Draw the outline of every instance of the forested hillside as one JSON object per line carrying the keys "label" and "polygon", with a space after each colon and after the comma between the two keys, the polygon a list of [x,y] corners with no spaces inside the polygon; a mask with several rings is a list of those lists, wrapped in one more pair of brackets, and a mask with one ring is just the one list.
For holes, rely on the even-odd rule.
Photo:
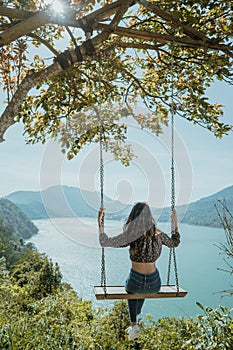
{"label": "forested hillside", "polygon": [[183,222],[188,223],[194,225],[200,225],[207,226],[220,227],[220,224],[215,205],[219,207],[219,201],[225,201],[228,208],[230,212],[233,212],[233,186],[230,186],[210,196],[203,198],[198,201],[191,203],[184,217]]}
{"label": "forested hillside", "polygon": [[156,350],[194,350],[198,349],[229,350],[233,349],[233,339],[232,318],[229,310],[222,307],[215,309],[207,308],[200,305],[202,315],[194,319],[164,318],[156,322],[151,318],[147,320],[147,325],[141,325],[141,335],[136,341],[128,342],[126,329],[129,325],[129,319],[126,301],[116,302],[111,309],[104,308],[94,309],[90,301],[83,301],[70,286],[62,282],[59,266],[42,254],[38,253],[30,244],[26,244],[13,233],[10,229],[0,221],[0,297],[1,301],[0,312],[0,349],[9,350],[22,350],[26,349],[35,350],[72,350],[74,342],[77,349],[83,350],[96,349],[126,350],[133,349],[147,350],[151,349]]}
{"label": "forested hillside", "polygon": [[[177,209],[178,215],[182,222],[192,225],[196,225],[214,227],[221,227],[220,221],[217,213],[216,206],[222,208],[219,205],[219,201],[223,201],[227,203],[226,204],[230,212],[233,212],[233,186],[230,186],[214,194],[191,203],[187,205],[178,206]],[[160,217],[160,221],[168,221],[169,217],[170,208],[164,208]]]}
{"label": "forested hillside", "polygon": [[6,225],[12,228],[12,229],[18,236],[23,238],[26,239],[37,233],[38,233],[38,229],[30,220],[21,209],[18,208],[15,204],[10,201],[6,199],[2,198],[1,200],[0,198],[0,218],[4,223]]}
{"label": "forested hillside", "polygon": [[185,213],[182,222],[192,225],[197,225],[215,227],[221,227],[220,221],[217,213],[216,206],[221,210],[221,206],[218,201],[225,201],[228,208],[230,212],[233,212],[233,186],[230,186],[210,196],[201,199],[192,203],[191,202],[186,211],[184,211],[185,207],[184,205],[177,209]]}

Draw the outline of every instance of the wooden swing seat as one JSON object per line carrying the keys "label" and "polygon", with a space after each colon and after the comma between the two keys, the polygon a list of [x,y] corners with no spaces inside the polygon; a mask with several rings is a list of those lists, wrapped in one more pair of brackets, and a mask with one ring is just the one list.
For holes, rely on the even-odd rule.
{"label": "wooden swing seat", "polygon": [[177,286],[175,285],[162,285],[160,290],[158,293],[154,294],[133,294],[127,293],[124,286],[106,286],[106,294],[103,286],[94,286],[94,292],[97,300],[101,300],[122,299],[135,299],[156,298],[168,298],[185,297],[187,293],[187,291],[186,291],[181,288],[179,288],[179,292],[177,292]]}

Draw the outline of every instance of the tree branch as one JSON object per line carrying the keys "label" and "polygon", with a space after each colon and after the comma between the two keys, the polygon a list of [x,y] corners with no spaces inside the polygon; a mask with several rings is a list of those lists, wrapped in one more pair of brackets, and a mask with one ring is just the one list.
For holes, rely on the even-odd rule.
{"label": "tree branch", "polygon": [[118,39],[117,46],[123,48],[145,49],[155,51],[162,49],[160,48],[166,44],[156,44],[140,43],[130,42],[126,42],[119,40]]}
{"label": "tree branch", "polygon": [[138,85],[139,89],[141,89],[145,95],[146,96],[148,96],[154,98],[161,98],[161,96],[156,95],[149,92],[143,87],[141,82],[139,78],[135,77],[135,75],[131,73],[131,72],[126,69],[123,69],[124,72]]}
{"label": "tree branch", "polygon": [[[132,0],[125,0],[127,1],[121,0],[120,3],[121,1],[120,9],[119,7],[114,17],[109,25],[104,25],[106,26],[102,27],[103,32],[100,35],[102,39],[109,36],[112,32],[114,32],[118,24],[121,20],[124,14],[127,10],[132,2]],[[97,28],[99,27],[99,24],[96,24]]]}
{"label": "tree branch", "polygon": [[145,0],[138,0],[138,2],[161,18],[172,23],[175,27],[184,29],[183,30],[184,34],[188,35],[189,37],[198,41],[201,40],[208,48],[212,48],[216,50],[220,50],[222,51],[231,57],[233,57],[233,47],[230,45],[218,44],[220,40],[212,39],[208,38],[205,34],[197,30],[191,26],[183,23],[178,19],[174,18],[172,15],[167,12],[163,10],[158,6]]}
{"label": "tree branch", "polygon": [[44,81],[59,73],[62,70],[59,64],[56,62],[49,67],[42,70],[38,72],[32,71],[34,70],[29,71],[25,78],[23,79],[14,95],[2,115],[0,121],[0,142],[4,141],[3,135],[8,128],[16,122],[15,117],[19,111],[22,103],[25,97],[32,87],[39,83],[39,82]]}
{"label": "tree branch", "polygon": [[13,41],[25,35],[30,33],[34,30],[41,26],[45,25],[49,20],[50,16],[47,14],[43,12],[39,12],[34,15],[30,17],[25,19],[25,20],[14,25],[3,32],[0,36],[0,47],[9,44]]}
{"label": "tree branch", "polygon": [[[117,8],[121,6],[125,3],[124,0],[119,0],[115,2],[114,3],[105,5],[104,7],[97,10],[86,16],[85,17],[86,20],[89,21],[94,21],[99,22],[97,21],[103,20],[110,17],[111,16],[115,13],[116,13]],[[133,6],[136,2],[135,0],[130,0],[132,1],[127,1],[127,7],[129,7]]]}
{"label": "tree branch", "polygon": [[[111,4],[108,4],[101,8],[81,18],[75,19],[75,12],[74,15],[74,19],[66,17],[53,17],[52,13],[44,11],[38,12],[27,11],[9,8],[4,6],[0,6],[0,15],[5,16],[12,19],[20,19],[20,22],[12,26],[7,30],[0,35],[0,46],[6,45],[10,42],[17,39],[21,36],[25,35],[43,25],[48,24],[55,24],[64,26],[68,26],[78,28],[92,27],[92,29],[95,29],[95,23],[96,23],[109,17],[116,13],[117,9],[122,6],[126,2],[119,0]],[[127,1],[127,8],[134,5],[136,1]]]}
{"label": "tree branch", "polygon": [[[136,38],[140,40],[151,41],[155,41],[164,44],[168,42],[173,42],[182,46],[195,47],[199,47],[201,48],[205,46],[211,49],[219,51],[219,50],[223,51],[229,55],[229,56],[233,57],[233,46],[221,44],[217,44],[209,39],[208,43],[197,39],[197,40],[187,37],[178,37],[173,35],[163,34],[156,33],[127,28],[117,26],[112,33],[113,34],[132,38]],[[98,25],[99,29],[103,29],[108,27],[108,24],[99,23]]]}
{"label": "tree branch", "polygon": [[55,56],[59,55],[59,52],[51,45],[45,40],[36,34],[34,34],[31,33],[27,35],[32,38],[33,39],[34,39],[42,44],[48,48]]}
{"label": "tree branch", "polygon": [[184,24],[178,19],[174,18],[172,15],[167,12],[163,10],[158,6],[145,0],[139,0],[138,2],[164,20],[167,21],[171,22],[174,26],[178,28],[182,28],[184,33],[190,37],[195,39],[208,40],[209,40],[207,36],[203,33],[198,31],[191,26]]}
{"label": "tree branch", "polygon": [[0,6],[0,15],[3,16],[10,18],[17,19],[24,19],[31,16],[35,14],[35,12],[22,10],[20,9],[11,8],[4,6]]}
{"label": "tree branch", "polygon": [[[0,6],[0,16],[4,16],[13,19],[21,20],[22,22],[26,19],[35,15],[39,13],[39,12],[26,11],[24,10],[9,8],[4,6]],[[79,23],[78,20],[70,18],[54,17],[53,18],[52,13],[50,13],[50,17],[49,22],[51,24],[64,25],[81,28]],[[89,15],[85,17],[91,16],[94,14],[92,12],[90,15]],[[48,13],[48,10],[47,12],[43,11],[40,12],[43,13]],[[48,16],[49,18],[49,13]]]}

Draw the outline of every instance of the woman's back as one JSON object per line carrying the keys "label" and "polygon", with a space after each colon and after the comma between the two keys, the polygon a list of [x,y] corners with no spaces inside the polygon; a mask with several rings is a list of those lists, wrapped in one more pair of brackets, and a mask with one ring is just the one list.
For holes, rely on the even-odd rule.
{"label": "woman's back", "polygon": [[158,230],[155,230],[154,234],[150,235],[144,234],[138,239],[130,244],[130,259],[135,262],[144,263],[154,262],[158,259],[161,254],[163,244],[169,247],[175,247],[179,245],[180,241],[180,236],[178,232],[174,233],[171,238],[166,234]]}

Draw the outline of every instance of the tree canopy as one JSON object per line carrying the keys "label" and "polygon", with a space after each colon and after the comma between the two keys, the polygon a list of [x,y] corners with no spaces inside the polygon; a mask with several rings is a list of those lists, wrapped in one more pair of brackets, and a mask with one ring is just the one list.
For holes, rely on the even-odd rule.
{"label": "tree canopy", "polygon": [[[205,92],[215,80],[220,80],[232,85],[233,80],[232,65],[233,52],[232,37],[233,30],[231,1],[211,0],[196,1],[190,0],[158,0],[154,1],[138,0],[101,1],[97,0],[47,0],[1,0],[0,5],[0,44],[1,48],[0,63],[1,86],[6,97],[6,107],[0,119],[0,140],[4,141],[4,134],[11,125],[19,121],[24,123],[28,142],[45,142],[48,137],[61,138],[62,145],[71,157],[79,151],[86,143],[98,141],[98,119],[101,112],[105,110],[103,121],[105,146],[110,146],[112,152],[119,152],[119,145],[125,142],[125,125],[121,119],[132,114],[141,127],[147,127],[157,134],[161,132],[161,126],[168,123],[168,114],[171,109],[179,116],[208,129],[218,137],[228,133],[233,128],[221,120],[223,113],[221,102],[210,103]],[[139,102],[144,102],[148,109],[148,114],[137,113],[134,105]],[[127,146],[122,153],[123,162],[132,155]]]}

